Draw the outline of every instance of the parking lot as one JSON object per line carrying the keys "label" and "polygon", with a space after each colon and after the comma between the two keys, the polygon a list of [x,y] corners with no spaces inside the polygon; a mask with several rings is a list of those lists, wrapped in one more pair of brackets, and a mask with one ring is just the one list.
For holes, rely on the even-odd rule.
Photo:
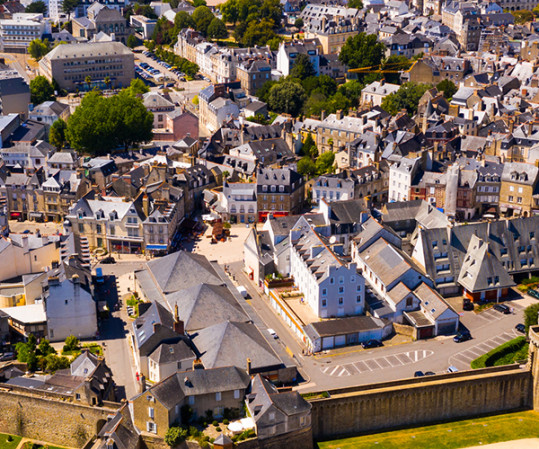
{"label": "parking lot", "polygon": [[399,368],[403,366],[419,362],[433,355],[434,351],[422,349],[422,350],[408,351],[390,355],[372,358],[341,365],[331,365],[320,368],[323,373],[329,376],[334,376],[338,377],[355,375],[368,372],[387,369]]}

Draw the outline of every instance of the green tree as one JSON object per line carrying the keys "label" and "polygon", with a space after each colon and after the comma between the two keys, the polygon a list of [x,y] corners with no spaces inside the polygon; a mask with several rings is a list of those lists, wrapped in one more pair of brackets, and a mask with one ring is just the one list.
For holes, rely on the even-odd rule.
{"label": "green tree", "polygon": [[104,80],[103,81],[105,85],[109,90],[111,86],[111,80],[109,76],[105,76]]}
{"label": "green tree", "polygon": [[206,36],[208,32],[208,28],[214,18],[214,16],[210,9],[206,6],[199,6],[194,10],[192,17],[195,23],[195,27],[197,31],[201,32],[202,34]]}
{"label": "green tree", "polygon": [[177,426],[171,426],[167,431],[165,435],[165,442],[169,447],[174,447],[183,442],[187,436],[188,432],[187,429],[182,428]]}
{"label": "green tree", "polygon": [[[383,74],[386,81],[390,83],[396,84],[400,83],[400,72],[409,69],[413,63],[408,58],[402,55],[392,55],[385,60],[382,66],[382,70],[386,70],[389,72]],[[390,72],[398,72],[396,73],[389,73]]]}
{"label": "green tree", "polygon": [[93,91],[86,94],[80,105],[68,119],[66,136],[70,143],[75,149],[97,155],[103,154],[121,146],[124,150],[135,144],[149,141],[152,137],[153,114],[145,109],[141,99],[134,95],[131,88],[123,90],[118,94],[105,99],[97,92]]}
{"label": "green tree", "polygon": [[225,23],[221,20],[217,18],[214,18],[209,25],[207,31],[208,37],[215,39],[226,39],[228,36],[228,32]]}
{"label": "green tree", "polygon": [[515,20],[515,24],[524,24],[530,22],[534,20],[534,15],[531,11],[527,10],[520,10],[516,11],[511,11],[511,14],[514,16]]}
{"label": "green tree", "polygon": [[456,85],[450,80],[445,79],[440,82],[436,85],[437,90],[441,92],[443,92],[444,97],[448,99],[451,99],[458,89]]}
{"label": "green tree", "polygon": [[62,4],[62,8],[64,13],[69,14],[79,5],[80,0],[64,0]]}
{"label": "green tree", "polygon": [[316,175],[317,171],[317,169],[315,163],[310,157],[306,156],[305,156],[299,160],[297,164],[297,169],[298,173],[309,178]]}
{"label": "green tree", "polygon": [[304,26],[304,22],[302,18],[300,17],[299,17],[295,20],[294,25],[295,27],[299,29],[303,28]]}
{"label": "green tree", "polygon": [[534,8],[533,9],[532,11],[535,16],[539,16],[539,5]]}
{"label": "green tree", "polygon": [[47,12],[47,6],[44,1],[39,0],[29,4],[25,9],[26,14],[27,13],[37,13],[46,14]]}
{"label": "green tree", "polygon": [[64,146],[66,141],[66,134],[67,124],[64,120],[60,118],[54,122],[51,126],[49,133],[49,143],[54,146],[57,150],[61,150]]}
{"label": "green tree", "polygon": [[207,4],[206,0],[193,0],[193,5],[195,8],[201,6],[207,6]]}
{"label": "green tree", "polygon": [[49,340],[43,338],[40,342],[38,346],[38,352],[40,356],[47,356],[50,354],[56,354],[56,350],[51,346]]}
{"label": "green tree", "polygon": [[37,370],[38,366],[38,360],[36,355],[35,352],[31,352],[28,357],[27,361],[26,362],[27,366],[27,370],[31,372],[35,372]]}
{"label": "green tree", "polygon": [[293,78],[297,78],[301,80],[311,77],[315,76],[316,74],[315,70],[308,55],[304,54],[299,54],[296,58],[295,62],[289,75]]}
{"label": "green tree", "polygon": [[276,35],[275,36],[269,39],[266,43],[266,45],[268,45],[272,51],[277,51],[279,48],[281,41],[282,43],[282,39],[280,36]]}
{"label": "green tree", "polygon": [[50,51],[51,47],[48,39],[43,40],[39,39],[34,39],[36,40],[31,41],[28,47],[28,52],[34,60],[38,61]]}
{"label": "green tree", "polygon": [[145,93],[149,92],[150,89],[148,87],[141,79],[136,78],[131,80],[130,86],[126,89],[130,94],[135,96],[137,95],[141,95]]}
{"label": "green tree", "polygon": [[63,369],[69,368],[70,362],[68,358],[64,356],[60,356],[51,353],[40,360],[40,363],[44,371],[53,373],[58,370]]}
{"label": "green tree", "polygon": [[395,115],[404,109],[411,115],[416,114],[419,100],[423,95],[431,86],[428,84],[418,84],[413,82],[409,82],[402,85],[397,92],[391,94],[384,98],[382,102],[381,107],[392,115]]}
{"label": "green tree", "polygon": [[303,155],[308,157],[312,159],[314,159],[319,156],[318,155],[318,150],[315,142],[311,134],[308,134],[304,141],[302,145],[301,151]]}
{"label": "green tree", "polygon": [[348,3],[348,7],[351,8],[359,9],[363,9],[363,4],[362,0],[349,0]]}
{"label": "green tree", "polygon": [[335,153],[331,151],[326,151],[317,158],[315,163],[317,172],[320,175],[334,172]]}
{"label": "green tree", "polygon": [[138,3],[134,5],[133,9],[135,14],[144,16],[150,19],[157,19],[158,17],[152,7],[148,4],[138,4]]}
{"label": "green tree", "polygon": [[180,32],[182,29],[189,28],[195,28],[195,23],[192,17],[187,12],[183,11],[180,11],[175,15],[174,26],[176,34]]}
{"label": "green tree", "polygon": [[285,80],[284,82],[274,85],[270,90],[268,97],[268,105],[272,111],[289,114],[294,117],[298,115],[302,109],[306,98],[305,91],[301,85],[293,81]]}
{"label": "green tree", "polygon": [[351,80],[340,86],[338,90],[341,93],[351,101],[352,107],[358,107],[361,96],[361,91],[364,89],[365,85],[361,82],[357,80]]}
{"label": "green tree", "polygon": [[46,101],[55,100],[53,85],[43,76],[38,76],[30,81],[31,102],[35,105],[41,104]]}
{"label": "green tree", "polygon": [[536,303],[529,306],[524,310],[524,322],[526,329],[526,333],[528,333],[528,330],[530,326],[534,326],[538,324],[539,304],[539,303]]}
{"label": "green tree", "polygon": [[140,45],[140,41],[134,34],[130,34],[127,39],[127,46],[132,49]]}
{"label": "green tree", "polygon": [[308,96],[314,93],[320,93],[327,97],[334,95],[337,91],[337,84],[335,80],[327,75],[322,75],[318,76],[313,76],[306,78],[301,82]]}
{"label": "green tree", "polygon": [[256,95],[259,99],[259,100],[263,102],[268,103],[269,93],[271,89],[274,85],[278,84],[278,82],[273,80],[268,80],[256,91]]}
{"label": "green tree", "polygon": [[275,39],[277,36],[274,30],[274,25],[273,21],[267,19],[263,19],[259,22],[255,21],[250,21],[243,35],[240,40],[242,44],[250,47],[255,45],[262,46],[267,44],[271,40]]}
{"label": "green tree", "polygon": [[169,20],[164,17],[162,17],[157,20],[152,36],[152,40],[158,45],[166,45],[171,43],[172,41],[171,31],[173,31],[174,26]]}
{"label": "green tree", "polygon": [[339,55],[339,59],[350,68],[357,68],[375,66],[380,65],[384,55],[385,49],[385,45],[377,41],[377,35],[368,35],[363,32],[348,39],[343,46]]}
{"label": "green tree", "polygon": [[66,339],[64,343],[63,351],[74,351],[78,350],[80,346],[80,342],[78,338],[72,335],[71,335],[66,338]]}

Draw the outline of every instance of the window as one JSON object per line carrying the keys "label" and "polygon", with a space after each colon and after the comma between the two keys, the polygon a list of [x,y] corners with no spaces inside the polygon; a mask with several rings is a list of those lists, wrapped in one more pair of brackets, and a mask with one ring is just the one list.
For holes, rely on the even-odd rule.
{"label": "window", "polygon": [[80,400],[81,399],[81,395],[78,393],[76,393],[76,400]]}
{"label": "window", "polygon": [[234,399],[239,399],[240,397],[240,390],[234,390]]}
{"label": "window", "polygon": [[151,422],[147,422],[147,431],[153,433],[157,433],[157,425],[155,423]]}
{"label": "window", "polygon": [[79,233],[83,233],[84,231],[84,224],[80,223],[79,224]]}
{"label": "window", "polygon": [[345,277],[341,276],[339,278],[339,284],[343,284],[344,282],[344,278]]}
{"label": "window", "polygon": [[325,296],[327,295],[327,289],[325,288],[323,289],[322,290],[322,295]]}
{"label": "window", "polygon": [[221,401],[221,392],[216,392],[215,399],[217,401]]}
{"label": "window", "polygon": [[358,292],[362,291],[361,290],[361,285],[358,284],[356,290]]}
{"label": "window", "polygon": [[195,403],[195,398],[194,396],[190,396],[189,395],[188,400],[189,405],[194,405]]}
{"label": "window", "polygon": [[153,419],[154,417],[154,409],[153,407],[149,407],[148,410],[148,416]]}
{"label": "window", "polygon": [[361,296],[359,295],[357,296],[356,297],[356,302],[359,303],[361,302]]}
{"label": "window", "polygon": [[514,200],[513,196],[508,196],[508,200],[509,202],[513,202]]}
{"label": "window", "polygon": [[331,277],[330,280],[330,284],[334,284],[334,282],[335,282],[333,277]]}
{"label": "window", "polygon": [[339,297],[338,302],[339,305],[343,305],[344,303],[344,299],[343,297]]}
{"label": "window", "polygon": [[327,307],[327,303],[326,299],[323,299],[322,302],[322,307]]}
{"label": "window", "polygon": [[339,292],[340,293],[344,293],[344,288],[345,287],[341,286],[340,285],[338,293]]}
{"label": "window", "polygon": [[274,421],[275,419],[275,414],[274,412],[270,412],[269,415],[269,419],[270,421]]}
{"label": "window", "polygon": [[351,276],[350,278],[350,282],[353,283],[357,282],[356,281],[355,276]]}

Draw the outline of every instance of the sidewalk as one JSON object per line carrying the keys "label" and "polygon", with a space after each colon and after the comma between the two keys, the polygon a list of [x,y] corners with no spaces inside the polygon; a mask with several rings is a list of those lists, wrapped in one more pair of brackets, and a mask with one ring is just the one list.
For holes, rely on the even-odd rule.
{"label": "sidewalk", "polygon": [[535,449],[539,448],[539,438],[531,438],[529,439],[524,439],[505,442],[496,443],[487,445],[483,445],[465,448],[468,449],[486,449],[484,448],[491,449]]}

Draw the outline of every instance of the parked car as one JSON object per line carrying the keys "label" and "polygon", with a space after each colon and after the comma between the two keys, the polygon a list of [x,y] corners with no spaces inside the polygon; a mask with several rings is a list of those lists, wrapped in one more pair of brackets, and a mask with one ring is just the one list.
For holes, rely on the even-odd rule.
{"label": "parked car", "polygon": [[15,359],[16,358],[14,353],[12,352],[8,352],[0,354],[0,361],[10,361]]}
{"label": "parked car", "polygon": [[504,314],[510,314],[511,312],[511,308],[503,304],[495,304],[493,308],[498,311]]}
{"label": "parked car", "polygon": [[539,292],[538,290],[530,289],[526,293],[536,299],[539,299]]}
{"label": "parked car", "polygon": [[449,366],[447,371],[449,372],[447,373],[454,373],[460,371],[455,366],[451,365],[452,366]]}
{"label": "parked car", "polygon": [[414,373],[414,377],[424,377],[425,375],[426,374],[422,371],[417,371]]}
{"label": "parked car", "polygon": [[368,349],[383,346],[383,344],[380,340],[374,339],[372,339],[362,343],[362,347],[365,349]]}
{"label": "parked car", "polygon": [[431,376],[436,375],[436,373],[431,371],[428,371],[424,373],[426,377],[427,376]]}
{"label": "parked car", "polygon": [[521,323],[520,323],[515,326],[515,328],[516,330],[522,333],[525,333],[525,325]]}
{"label": "parked car", "polygon": [[99,262],[102,264],[112,264],[116,263],[115,258],[111,256],[108,256],[106,257]]}
{"label": "parked car", "polygon": [[270,335],[275,339],[278,339],[279,338],[275,331],[273,329],[269,328],[267,330]]}
{"label": "parked car", "polygon": [[464,301],[463,304],[463,310],[466,311],[473,311],[474,309],[474,304],[470,301]]}
{"label": "parked car", "polygon": [[473,338],[472,337],[469,331],[461,331],[456,334],[453,340],[458,343],[464,342],[469,340]]}

